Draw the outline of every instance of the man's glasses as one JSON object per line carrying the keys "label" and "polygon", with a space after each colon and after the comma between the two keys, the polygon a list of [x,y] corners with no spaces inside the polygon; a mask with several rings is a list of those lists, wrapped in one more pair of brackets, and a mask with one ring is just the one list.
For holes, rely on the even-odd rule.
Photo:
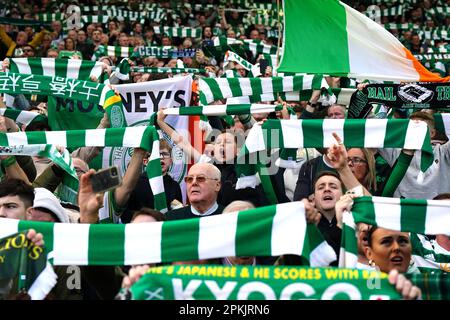
{"label": "man's glasses", "polygon": [[171,154],[168,152],[160,152],[160,158],[166,159],[171,157]]}
{"label": "man's glasses", "polygon": [[367,163],[367,161],[361,158],[357,157],[351,157],[347,158],[347,161],[352,163],[354,165],[358,165],[364,163],[368,164]]}
{"label": "man's glasses", "polygon": [[214,180],[218,181],[218,179],[213,178],[209,178],[203,175],[198,175],[196,176],[186,176],[184,177],[184,181],[188,184],[189,184],[193,183],[194,179],[199,183],[203,183],[207,180]]}

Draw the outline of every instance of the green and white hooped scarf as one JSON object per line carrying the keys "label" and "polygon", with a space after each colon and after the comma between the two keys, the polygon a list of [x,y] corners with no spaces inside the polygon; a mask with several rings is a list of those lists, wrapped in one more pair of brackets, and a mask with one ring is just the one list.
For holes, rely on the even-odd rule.
{"label": "green and white hooped scarf", "polygon": [[150,186],[154,196],[155,202],[155,209],[163,212],[167,211],[163,180],[160,162],[159,147],[159,137],[154,127],[139,126],[133,127],[102,129],[77,130],[65,131],[40,131],[9,133],[0,133],[0,146],[21,146],[41,144],[47,145],[48,144],[72,148],[87,147],[103,147],[108,146],[141,148],[150,152],[150,160],[146,168]]}
{"label": "green and white hooped scarf", "polygon": [[417,123],[413,121],[400,119],[391,120],[385,119],[369,119],[365,120],[359,119],[342,120],[336,119],[325,119],[323,120],[268,120],[262,125],[256,125],[250,130],[237,161],[237,168],[238,180],[236,188],[255,187],[258,183],[256,176],[256,165],[258,161],[258,153],[274,148],[296,149],[301,148],[326,148],[336,142],[332,135],[333,131],[340,136],[346,147],[373,148],[401,148],[419,150],[421,157],[421,171],[417,179],[420,184],[423,180],[423,175],[427,174],[427,170],[434,170],[434,157],[427,125],[423,122]]}
{"label": "green and white hooped scarf", "polygon": [[233,256],[276,256],[286,254],[294,254],[304,257],[311,266],[327,266],[337,258],[335,252],[325,241],[315,225],[306,223],[305,212],[303,202],[294,202],[279,205],[263,207],[250,210],[205,217],[198,219],[190,219],[162,222],[130,224],[74,224],[35,222],[10,219],[0,219],[0,238],[31,227],[43,234],[48,248],[52,255],[54,265],[126,265],[219,258]]}

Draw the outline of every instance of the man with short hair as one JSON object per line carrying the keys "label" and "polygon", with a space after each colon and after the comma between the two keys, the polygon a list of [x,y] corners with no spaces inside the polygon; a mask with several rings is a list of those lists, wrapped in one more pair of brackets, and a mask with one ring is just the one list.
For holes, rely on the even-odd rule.
{"label": "man with short hair", "polygon": [[13,179],[8,179],[0,183],[0,218],[5,218],[22,220],[26,220],[32,209],[35,195],[33,187],[25,182],[21,180]]}
{"label": "man with short hair", "polygon": [[346,110],[345,106],[338,104],[333,104],[327,108],[327,118],[330,119],[345,119],[346,117]]}
{"label": "man with short hair", "polygon": [[319,222],[318,227],[324,238],[330,246],[332,246],[337,256],[339,257],[342,230],[337,226],[337,222],[335,206],[336,203],[343,194],[343,185],[338,174],[331,171],[322,171],[317,177],[313,185],[314,189],[314,197],[313,201],[317,210],[321,213],[321,218]]}
{"label": "man with short hair", "polygon": [[223,210],[223,207],[217,204],[217,199],[221,186],[221,174],[219,169],[212,164],[208,163],[195,163],[190,169],[185,179],[187,186],[187,195],[190,205],[182,208],[169,211],[166,214],[166,220],[174,220],[194,218],[199,218],[212,215],[221,214]]}

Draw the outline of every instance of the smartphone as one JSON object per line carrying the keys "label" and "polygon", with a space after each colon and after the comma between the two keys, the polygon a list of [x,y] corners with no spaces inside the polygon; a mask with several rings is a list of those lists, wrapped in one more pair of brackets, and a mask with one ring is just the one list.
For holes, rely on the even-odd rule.
{"label": "smartphone", "polygon": [[100,170],[90,177],[91,184],[95,193],[100,193],[108,191],[114,189],[120,185],[122,181],[122,179],[116,166],[113,166],[108,168]]}
{"label": "smartphone", "polygon": [[265,75],[266,70],[269,65],[269,61],[266,59],[262,59],[259,61],[260,67],[260,73],[263,75]]}
{"label": "smartphone", "polygon": [[202,44],[203,47],[207,47],[214,46],[214,41],[209,39],[205,40],[204,40]]}

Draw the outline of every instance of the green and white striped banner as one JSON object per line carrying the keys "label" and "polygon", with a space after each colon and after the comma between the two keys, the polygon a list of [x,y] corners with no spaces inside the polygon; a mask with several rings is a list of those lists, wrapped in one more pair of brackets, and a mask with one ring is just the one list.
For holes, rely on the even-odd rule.
{"label": "green and white striped banner", "polygon": [[308,260],[311,266],[326,266],[337,258],[335,253],[322,237],[316,226],[306,223],[304,207],[303,202],[294,202],[196,219],[162,222],[116,225],[48,223],[16,220],[12,219],[0,219],[0,238],[10,235],[25,229],[32,228],[43,234],[48,249],[55,265],[134,265],[138,264],[207,259],[234,256],[277,256],[285,254],[301,255]]}
{"label": "green and white striped banner", "polygon": [[309,120],[270,120],[264,122],[263,126],[257,125],[253,126],[249,133],[238,157],[237,172],[239,178],[235,188],[239,189],[247,186],[246,181],[253,186],[258,184],[256,177],[256,163],[248,163],[248,157],[273,148],[295,149],[300,148],[327,148],[337,142],[332,135],[333,131],[339,135],[346,147],[369,148],[401,148],[421,151],[421,171],[417,179],[419,184],[423,179],[423,174],[433,163],[434,158],[428,128],[425,122],[416,122],[404,119],[339,119]]}
{"label": "green and white striped banner", "polygon": [[437,200],[408,199],[377,197],[361,197],[354,200],[352,211],[355,223],[361,222],[383,228],[405,232],[433,235],[441,234],[450,235],[450,202]]}
{"label": "green and white striped banner", "polygon": [[64,150],[62,154],[58,151],[54,145],[44,144],[40,144],[36,145],[22,145],[4,146],[0,146],[0,155],[5,156],[13,155],[16,156],[32,156],[45,157],[50,159],[62,169],[69,174],[72,178],[78,182],[78,178],[75,171],[74,167],[72,163],[72,159],[68,151]]}
{"label": "green and white striped banner", "polygon": [[202,28],[179,27],[163,27],[155,26],[154,28],[155,34],[165,34],[169,36],[170,37],[180,37],[184,38],[186,37],[197,38],[201,38],[202,36]]}
{"label": "green and white striped banner", "polygon": [[127,58],[132,56],[134,52],[134,47],[109,46],[99,46],[99,47],[94,53],[92,57],[93,62],[94,61],[98,60],[101,56],[120,57]]}
{"label": "green and white striped banner", "polygon": [[412,23],[406,23],[400,24],[392,23],[388,23],[383,25],[385,29],[390,30],[415,30],[420,28],[419,26]]}
{"label": "green and white striped banner", "polygon": [[87,60],[69,59],[39,58],[11,58],[10,71],[14,73],[41,75],[53,77],[56,76],[67,78],[85,80],[89,81],[90,77],[94,76],[99,80],[103,70],[104,63],[100,62],[95,62]]}
{"label": "green and white striped banner", "polygon": [[155,208],[163,212],[167,211],[166,204],[166,200],[160,163],[159,146],[159,137],[154,127],[139,126],[133,127],[102,129],[77,130],[63,131],[40,131],[5,133],[0,133],[0,146],[16,146],[40,144],[49,144],[72,148],[87,147],[128,147],[145,149],[151,153],[149,162],[146,168],[150,186],[155,198]]}
{"label": "green and white striped banner", "polygon": [[435,122],[435,126],[437,130],[444,133],[450,138],[450,114],[448,113],[435,113],[434,116]]}
{"label": "green and white striped banner", "polygon": [[[243,20],[244,25],[261,24],[265,26],[273,27],[277,26],[278,22],[279,21],[275,18],[271,16],[267,15],[258,14],[254,16],[251,15],[247,17]],[[282,20],[281,18],[280,23]]]}
{"label": "green and white striped banner", "polygon": [[204,105],[208,104],[214,101],[228,98],[248,96],[253,97],[253,102],[264,94],[274,94],[284,92],[301,91],[309,91],[304,93],[310,96],[313,90],[325,87],[324,78],[320,75],[306,75],[302,76],[271,77],[263,78],[203,78],[199,80],[200,103]]}
{"label": "green and white striped banner", "polygon": [[70,79],[57,76],[32,75],[8,72],[0,72],[0,92],[10,94],[29,94],[42,95],[89,102],[102,106],[106,111],[111,122],[111,127],[117,127],[126,126],[126,121],[123,112],[123,108],[121,98],[108,86],[104,84],[88,81],[84,81],[76,79]]}
{"label": "green and white striped banner", "polygon": [[425,28],[417,31],[418,34],[422,40],[449,40],[449,29],[448,27],[446,28]]}
{"label": "green and white striped banner", "polygon": [[450,255],[440,255],[435,252],[430,252],[431,245],[419,234],[427,234],[432,235],[443,234],[450,235],[450,227],[448,223],[450,216],[450,205],[449,201],[413,199],[405,199],[378,197],[361,197],[354,199],[354,204],[351,213],[344,211],[339,267],[352,268],[356,267],[358,254],[357,251],[356,224],[361,222],[392,230],[407,232],[411,232],[411,241],[413,248],[413,253],[412,258],[422,272],[429,272],[444,268],[449,266],[449,264],[443,266],[441,263],[446,263],[450,262]]}
{"label": "green and white striped banner", "polygon": [[36,20],[47,22],[57,21],[61,21],[65,20],[66,16],[65,13],[41,13],[36,15]]}
{"label": "green and white striped banner", "polygon": [[228,50],[225,54],[224,59],[224,63],[223,67],[225,70],[229,62],[236,62],[245,68],[246,70],[251,71],[255,66],[243,58],[241,57],[236,53],[232,51]]}
{"label": "green and white striped banner", "polygon": [[412,258],[419,270],[423,273],[445,273],[450,272],[450,253],[437,245],[436,240],[429,240],[426,236],[419,234],[412,233],[410,236],[412,248]]}
{"label": "green and white striped banner", "polygon": [[426,53],[424,54],[415,54],[414,57],[419,61],[422,63],[429,62],[435,62],[437,61],[446,62],[450,61],[450,53]]}
{"label": "green and white striped banner", "polygon": [[168,108],[163,110],[164,114],[169,115],[191,116],[196,115],[215,116],[236,115],[258,113],[268,113],[281,110],[283,106],[279,105],[257,104],[234,104],[232,105],[218,105],[198,106],[194,106],[178,108]]}
{"label": "green and white striped banner", "polygon": [[150,73],[170,73],[174,74],[185,73],[195,73],[193,74],[205,73],[206,71],[205,69],[197,68],[179,68],[159,67],[131,67],[130,70],[131,72]]}
{"label": "green and white striped banner", "polygon": [[264,44],[261,40],[257,40],[243,39],[244,43],[243,45],[244,49],[252,52],[254,57],[258,55],[256,54],[276,54],[278,49],[277,46]]}
{"label": "green and white striped banner", "polygon": [[11,108],[0,108],[0,115],[1,115],[10,119],[18,123],[25,124],[23,125],[27,126],[32,123],[37,122],[43,122],[47,123],[48,121],[47,117],[44,116],[36,112],[27,111],[19,110]]}
{"label": "green and white striped banner", "polygon": [[106,15],[82,15],[81,18],[81,20],[85,25],[95,23],[105,24],[110,20],[110,16]]}
{"label": "green and white striped banner", "polygon": [[450,7],[446,6],[444,7],[437,7],[428,9],[425,13],[426,16],[430,16],[431,17],[435,15],[448,16],[450,15]]}
{"label": "green and white striped banner", "polygon": [[431,47],[428,48],[427,53],[436,53],[449,54],[450,52],[450,45],[446,45],[448,46]]}

